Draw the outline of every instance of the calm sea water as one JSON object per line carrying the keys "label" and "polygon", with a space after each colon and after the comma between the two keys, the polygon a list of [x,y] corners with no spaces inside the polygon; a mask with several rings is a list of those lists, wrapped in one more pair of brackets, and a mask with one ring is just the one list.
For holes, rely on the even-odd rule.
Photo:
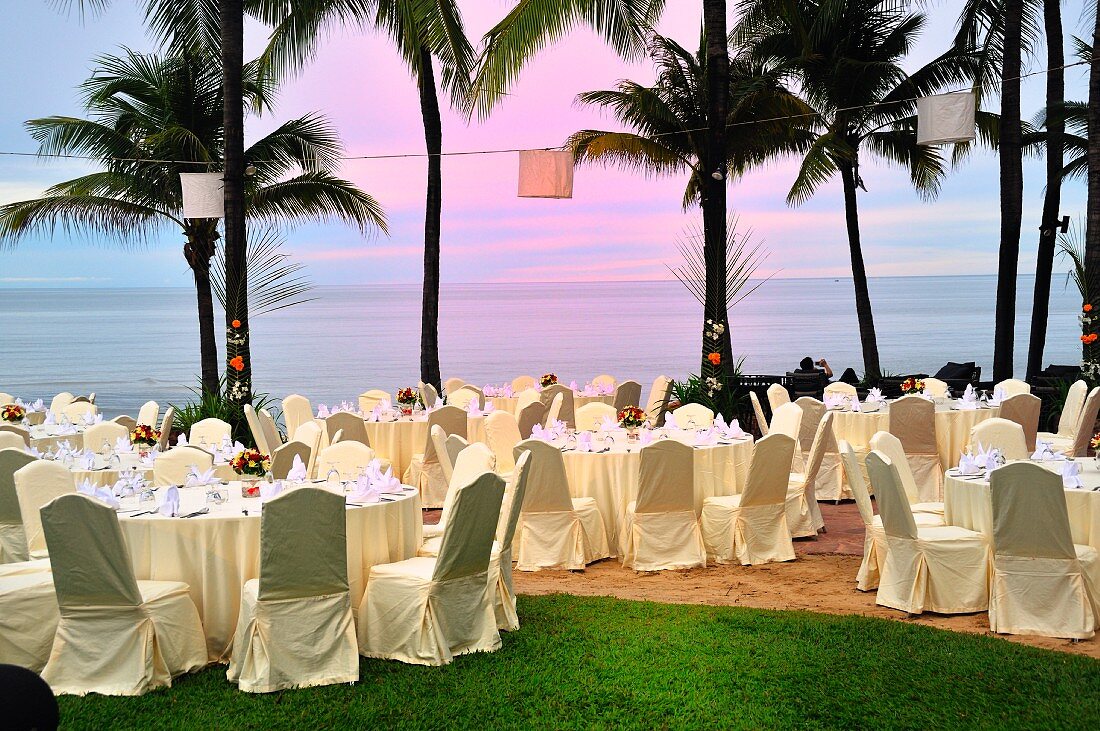
{"label": "calm sea water", "polygon": [[[520,374],[557,373],[564,382],[583,381],[603,372],[648,383],[660,372],[681,377],[697,369],[701,308],[676,281],[627,283],[446,285],[441,293],[440,342],[443,377],[457,376],[476,383],[500,383]],[[105,414],[133,413],[145,399],[179,403],[186,399],[199,367],[194,295],[190,289],[34,289],[0,288],[0,329],[5,345],[0,361],[0,390],[31,398],[47,398],[61,390],[95,393]],[[315,403],[339,401],[374,387],[390,390],[418,381],[420,292],[414,285],[316,288],[314,301],[253,320],[253,356],[257,390],[281,398],[292,391],[308,395]],[[995,280],[994,276],[875,278],[870,284],[883,367],[889,371],[934,371],[948,360],[977,360],[987,378],[991,369]],[[847,365],[863,372],[850,279],[846,279],[772,280],[730,312],[734,351],[744,355],[748,373],[782,373],[793,368],[802,356],[826,357],[838,375]],[[1054,281],[1045,363],[1079,363],[1077,295],[1058,278]],[[1024,374],[1033,278],[1020,277],[1017,325],[1016,373]]]}

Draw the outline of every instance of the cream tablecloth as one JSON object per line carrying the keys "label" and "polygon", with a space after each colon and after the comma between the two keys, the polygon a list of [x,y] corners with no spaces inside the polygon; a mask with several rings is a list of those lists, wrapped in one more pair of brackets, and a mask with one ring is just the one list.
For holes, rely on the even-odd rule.
{"label": "cream tablecloth", "polygon": [[[518,395],[509,397],[486,397],[486,403],[492,403],[495,409],[505,410],[511,413],[515,414],[518,403]],[[614,395],[588,396],[582,396],[574,392],[574,409],[579,408],[587,404],[596,402],[614,405]]]}
{"label": "cream tablecloth", "polygon": [[[188,584],[204,626],[210,661],[228,662],[231,651],[243,583],[260,575],[260,499],[241,499],[239,482],[228,486],[229,501],[221,505],[212,505],[210,514],[187,519],[156,516],[131,517],[120,513],[120,522],[138,579],[183,581]],[[392,501],[347,508],[348,573],[353,606],[358,607],[371,566],[399,561],[415,556],[423,535],[419,493],[408,490],[403,497],[392,497]],[[181,515],[205,507],[205,488],[181,488]],[[123,510],[136,508],[133,500],[123,501]]]}
{"label": "cream tablecloth", "polygon": [[[152,463],[142,464],[136,455],[127,454],[118,456],[109,463],[103,456],[97,455],[94,466],[90,469],[85,469],[78,458],[70,468],[77,485],[88,479],[95,487],[106,486],[113,486],[118,480],[122,470],[136,470],[151,484],[153,477]],[[236,480],[238,477],[228,463],[214,463],[214,475],[217,479],[225,481]]]}
{"label": "cream tablecloth", "polygon": [[[364,421],[370,444],[379,458],[389,460],[393,468],[393,473],[399,480],[411,464],[413,455],[423,452],[428,432],[426,415],[417,415],[390,421]],[[486,442],[484,424],[484,416],[467,416],[467,437],[469,441]],[[314,419],[324,434],[324,419]],[[319,472],[318,477],[325,477]]]}
{"label": "cream tablecloth", "polygon": [[[992,513],[989,483],[983,478],[962,479],[949,469],[945,478],[944,515],[948,524],[992,535]],[[1100,487],[1100,472],[1092,459],[1079,459],[1083,489],[1066,489],[1065,494],[1073,543],[1100,548],[1100,492],[1094,492],[1093,488]],[[1060,462],[1040,463],[1049,470],[1060,470]]]}
{"label": "cream tablecloth", "polygon": [[[999,415],[999,407],[970,410],[960,410],[953,408],[953,403],[937,403],[935,417],[936,438],[941,464],[945,466],[957,464],[964,447],[968,444],[971,427],[982,421]],[[836,438],[846,440],[861,454],[868,451],[871,438],[877,431],[889,431],[889,405],[875,412],[855,412],[835,410],[833,425]]]}
{"label": "cream tablecloth", "polygon": [[[636,443],[627,444],[624,438],[618,438],[610,451],[605,453],[569,451],[562,452],[572,497],[595,497],[605,525],[608,540],[613,552],[618,552],[620,531],[624,524],[627,504],[637,498],[640,464],[639,447]],[[753,442],[750,437],[730,444],[721,444],[694,449],[694,480],[696,513],[701,512],[703,499],[707,497],[739,494],[745,485],[752,453]],[[695,434],[681,437],[690,445]],[[597,449],[603,449],[598,436],[594,439]]]}
{"label": "cream tablecloth", "polygon": [[73,434],[61,434],[62,427],[57,425],[41,425],[30,427],[31,446],[44,453],[51,450],[55,451],[60,443],[67,441],[73,449],[84,449],[83,427],[74,425],[76,430]]}

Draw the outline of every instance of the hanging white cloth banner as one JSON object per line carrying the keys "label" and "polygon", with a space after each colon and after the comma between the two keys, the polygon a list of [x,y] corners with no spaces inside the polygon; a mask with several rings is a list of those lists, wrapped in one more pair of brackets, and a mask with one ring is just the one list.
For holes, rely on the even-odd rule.
{"label": "hanging white cloth banner", "polygon": [[917,145],[936,145],[948,143],[969,142],[975,140],[975,122],[976,102],[975,95],[971,92],[960,92],[923,97],[917,100],[918,121],[917,130]]}
{"label": "hanging white cloth banner", "polygon": [[572,153],[565,151],[543,150],[524,150],[519,152],[519,170],[518,197],[551,198],[572,198],[574,163]]}
{"label": "hanging white cloth banner", "polygon": [[224,218],[224,189],[223,172],[216,173],[180,173],[183,202],[183,218]]}

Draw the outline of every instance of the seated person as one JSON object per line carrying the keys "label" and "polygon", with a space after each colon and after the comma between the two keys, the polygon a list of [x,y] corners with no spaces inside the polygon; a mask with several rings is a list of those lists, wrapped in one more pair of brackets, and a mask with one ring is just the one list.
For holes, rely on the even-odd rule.
{"label": "seated person", "polygon": [[854,386],[858,386],[860,382],[858,376],[853,368],[849,367],[844,370],[838,381]]}
{"label": "seated person", "polygon": [[[805,357],[800,362],[798,368],[791,373],[801,384],[805,384],[816,381],[816,388],[822,388],[828,384],[833,373],[826,360],[822,359],[815,362],[809,357]],[[796,391],[800,389],[796,385]]]}

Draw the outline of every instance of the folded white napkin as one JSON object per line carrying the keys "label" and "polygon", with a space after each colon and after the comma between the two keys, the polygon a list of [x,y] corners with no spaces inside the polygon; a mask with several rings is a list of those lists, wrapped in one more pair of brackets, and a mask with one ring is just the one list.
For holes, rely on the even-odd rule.
{"label": "folded white napkin", "polygon": [[664,418],[664,428],[677,428],[672,414],[670,411],[665,413]]}
{"label": "folded white napkin", "polygon": [[124,470],[119,473],[119,478],[113,486],[112,491],[116,496],[122,497],[129,496],[143,489],[146,485],[144,477],[138,472],[131,470]]}
{"label": "folded white napkin", "polygon": [[175,517],[179,512],[180,500],[178,487],[171,485],[166,488],[163,500],[158,510],[160,514],[169,517]]}
{"label": "folded white napkin", "polygon": [[96,464],[96,454],[89,452],[84,454],[80,458],[80,464],[83,469],[88,470],[94,469]]}
{"label": "folded white napkin", "polygon": [[25,452],[37,458],[42,458],[43,454],[37,447],[32,446],[28,446],[24,448]]}
{"label": "folded white napkin", "polygon": [[740,427],[738,419],[733,419],[729,424],[725,432],[725,436],[735,439],[741,439],[745,438],[749,435]]}
{"label": "folded white napkin", "polygon": [[402,488],[400,479],[396,478],[392,471],[392,467],[387,467],[386,472],[378,474],[377,478],[371,484],[381,492],[400,492]]}
{"label": "folded white napkin", "polygon": [[484,410],[483,408],[483,412],[486,416],[491,413],[495,410],[495,406],[493,402],[487,401]]}
{"label": "folded white napkin", "polygon": [[387,398],[381,400],[379,404],[383,411],[389,411],[393,409],[392,402]]}
{"label": "folded white napkin", "polygon": [[39,398],[34,401],[29,407],[27,407],[28,412],[38,412],[43,411],[45,407],[43,399]]}
{"label": "folded white napkin", "polygon": [[961,475],[974,475],[980,473],[980,468],[975,459],[970,455],[963,453],[958,466],[958,473]]}
{"label": "folded white napkin", "polygon": [[176,442],[177,446],[187,446],[188,444],[187,438],[185,433],[181,432],[178,437]]}
{"label": "folded white napkin", "polygon": [[375,503],[380,501],[380,491],[372,483],[370,476],[366,474],[362,474],[355,480],[349,499],[358,502],[366,502]]}
{"label": "folded white napkin", "polygon": [[89,496],[94,496],[96,489],[91,480],[86,478],[77,485],[77,492]]}
{"label": "folded white napkin", "polygon": [[306,466],[302,461],[300,455],[295,455],[292,466],[288,473],[287,478],[289,481],[299,483],[304,482],[307,478]]}
{"label": "folded white napkin", "polygon": [[102,423],[103,419],[103,415],[98,413],[94,414],[86,414],[81,415],[80,423],[86,426],[90,426],[95,424]]}
{"label": "folded white napkin", "polygon": [[57,423],[55,414],[52,411],[47,413],[46,417],[44,418],[43,425],[53,425]]}
{"label": "folded white napkin", "polygon": [[985,449],[979,441],[978,448],[978,452],[973,459],[977,465],[985,468],[989,473],[1000,465],[999,459],[1000,455],[1000,450],[993,448]]}
{"label": "folded white napkin", "polygon": [[977,402],[973,400],[969,400],[960,399],[955,406],[959,410],[976,410],[978,406]]}
{"label": "folded white napkin", "polygon": [[1083,487],[1082,481],[1080,477],[1080,464],[1075,461],[1067,461],[1062,466],[1061,472],[1064,488],[1079,488]]}
{"label": "folded white napkin", "polygon": [[1003,388],[998,386],[994,390],[991,398],[989,402],[989,406],[999,406],[1007,396]]}
{"label": "folded white napkin", "polygon": [[368,418],[369,421],[374,422],[378,422],[381,420],[382,410],[380,404],[376,404],[373,408]]}
{"label": "folded white napkin", "polygon": [[592,434],[589,432],[581,432],[577,434],[577,451],[582,452],[592,452]]}
{"label": "folded white napkin", "polygon": [[74,451],[71,442],[68,440],[61,440],[56,444],[58,457],[65,455],[72,455]]}
{"label": "folded white napkin", "polygon": [[103,487],[98,487],[94,493],[94,497],[98,500],[104,503],[117,511],[120,507],[120,502],[111,488]]}
{"label": "folded white napkin", "polygon": [[260,483],[260,497],[262,501],[266,501],[278,496],[284,489],[284,484],[282,480],[277,480],[269,484],[265,481]]}
{"label": "folded white napkin", "polygon": [[569,384],[569,386],[570,390],[577,391],[578,389],[578,384],[576,380],[572,380]]}
{"label": "folded white napkin", "polygon": [[73,435],[79,432],[76,426],[70,423],[62,424],[58,429],[58,435]]}
{"label": "folded white napkin", "polygon": [[1052,442],[1041,440],[1037,440],[1036,449],[1031,456],[1031,460],[1046,461],[1058,459],[1058,455],[1054,452]]}
{"label": "folded white napkin", "polygon": [[204,471],[199,471],[198,467],[192,466],[186,479],[184,487],[191,487],[204,486],[220,482],[214,475],[216,469],[212,468]]}
{"label": "folded white napkin", "polygon": [[696,433],[695,438],[695,442],[696,446],[706,446],[713,445],[716,441],[716,436],[714,428],[710,428]]}
{"label": "folded white napkin", "polygon": [[855,413],[861,413],[862,409],[861,404],[858,397],[851,399],[849,405],[850,410]]}
{"label": "folded white napkin", "polygon": [[325,404],[319,404],[317,411],[317,418],[327,418],[330,414],[329,407]]}
{"label": "folded white napkin", "polygon": [[539,424],[535,424],[532,428],[530,438],[548,441],[552,439],[551,434]]}
{"label": "folded white napkin", "polygon": [[967,384],[963,394],[960,400],[964,402],[977,402],[977,397],[974,388],[972,384]]}
{"label": "folded white napkin", "polygon": [[469,401],[466,406],[466,410],[470,416],[478,416],[482,413],[479,407],[478,399],[474,398]]}
{"label": "folded white napkin", "polygon": [[654,433],[652,429],[644,428],[639,431],[639,442],[642,446],[650,444],[654,441]]}
{"label": "folded white napkin", "polygon": [[618,423],[612,417],[605,415],[601,420],[598,428],[603,431],[609,431],[618,429],[619,427]]}

